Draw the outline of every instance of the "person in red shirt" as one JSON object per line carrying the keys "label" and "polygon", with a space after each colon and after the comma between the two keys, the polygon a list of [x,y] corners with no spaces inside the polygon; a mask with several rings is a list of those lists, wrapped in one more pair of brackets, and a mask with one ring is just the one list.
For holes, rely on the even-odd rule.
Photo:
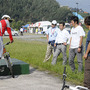
{"label": "person in red shirt", "polygon": [[10,23],[11,19],[9,15],[3,15],[1,19],[2,19],[0,22],[0,59],[1,59],[3,52],[3,38],[2,37],[6,29],[8,33],[9,34],[10,42],[11,44],[13,41],[13,39],[11,31],[10,25],[9,21]]}

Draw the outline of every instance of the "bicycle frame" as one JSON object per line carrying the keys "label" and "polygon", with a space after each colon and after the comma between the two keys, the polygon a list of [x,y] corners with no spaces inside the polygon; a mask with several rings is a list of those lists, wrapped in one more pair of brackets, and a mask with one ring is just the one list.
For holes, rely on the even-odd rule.
{"label": "bicycle frame", "polygon": [[66,85],[66,66],[64,67],[63,78],[63,85],[61,90],[63,90],[67,88],[67,89],[72,90],[90,90],[87,88],[82,86],[78,86],[74,87]]}
{"label": "bicycle frame", "polygon": [[7,43],[3,45],[3,55],[6,60],[6,64],[9,69],[12,76],[14,78],[13,70],[12,66],[13,66],[9,53],[10,52],[6,52],[5,45],[9,45],[10,43],[11,42],[7,42]]}

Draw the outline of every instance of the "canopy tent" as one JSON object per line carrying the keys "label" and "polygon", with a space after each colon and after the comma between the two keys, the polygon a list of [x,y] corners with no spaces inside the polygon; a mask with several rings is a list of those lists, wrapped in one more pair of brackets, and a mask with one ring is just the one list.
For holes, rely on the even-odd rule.
{"label": "canopy tent", "polygon": [[36,22],[35,25],[37,27],[41,27],[51,25],[51,22],[49,21],[38,21],[40,22]]}
{"label": "canopy tent", "polygon": [[76,12],[71,13],[76,16],[80,19],[84,19],[81,15]]}
{"label": "canopy tent", "polygon": [[30,24],[26,24],[25,26],[22,26],[27,28],[29,25]]}

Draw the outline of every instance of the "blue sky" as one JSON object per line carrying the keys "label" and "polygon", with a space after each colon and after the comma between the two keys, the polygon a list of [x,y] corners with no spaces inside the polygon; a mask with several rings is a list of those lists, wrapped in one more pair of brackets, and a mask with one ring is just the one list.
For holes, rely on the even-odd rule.
{"label": "blue sky", "polygon": [[90,0],[55,0],[57,1],[61,4],[59,5],[67,6],[75,8],[77,8],[77,4],[75,3],[78,3],[78,7],[79,9],[83,9],[85,11],[90,13]]}

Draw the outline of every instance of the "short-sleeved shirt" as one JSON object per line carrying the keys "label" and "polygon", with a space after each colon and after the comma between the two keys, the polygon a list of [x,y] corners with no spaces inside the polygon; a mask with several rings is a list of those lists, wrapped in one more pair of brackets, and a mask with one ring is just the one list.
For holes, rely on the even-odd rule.
{"label": "short-sleeved shirt", "polygon": [[[88,46],[88,45],[90,41],[90,29],[87,36],[86,45],[86,51]],[[88,56],[90,56],[90,52],[89,50]]]}
{"label": "short-sleeved shirt", "polygon": [[49,35],[49,41],[51,41],[55,40],[58,32],[58,30],[61,30],[57,27],[53,27],[55,28],[50,27],[46,32],[47,35]]}
{"label": "short-sleeved shirt", "polygon": [[64,29],[63,30],[59,30],[58,33],[57,37],[56,38],[55,43],[63,43],[68,41],[66,40],[68,40],[70,36],[68,31]]}
{"label": "short-sleeved shirt", "polygon": [[72,37],[71,43],[71,47],[69,48],[78,48],[79,46],[80,40],[80,36],[85,36],[85,33],[82,27],[81,26],[77,26],[75,29],[74,26],[71,30],[71,39]]}

